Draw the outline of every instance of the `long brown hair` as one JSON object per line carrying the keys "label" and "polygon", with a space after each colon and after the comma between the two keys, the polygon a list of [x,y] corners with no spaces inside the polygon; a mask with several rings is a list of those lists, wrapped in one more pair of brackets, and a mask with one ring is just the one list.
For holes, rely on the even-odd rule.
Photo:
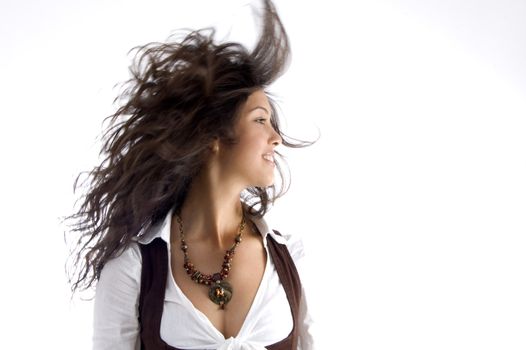
{"label": "long brown hair", "polygon": [[[265,0],[262,31],[255,48],[250,52],[241,44],[232,42],[215,43],[213,28],[187,32],[181,37],[172,36],[167,43],[152,43],[134,48],[135,56],[130,70],[132,78],[124,84],[125,89],[119,99],[123,105],[109,118],[109,126],[104,133],[101,153],[103,161],[89,172],[81,173],[75,182],[75,190],[85,183],[89,190],[81,197],[79,210],[67,218],[72,223],[71,233],[76,233],[75,248],[71,255],[73,268],[68,271],[72,291],[87,289],[93,285],[105,263],[128,247],[132,239],[164,217],[171,208],[178,208],[184,201],[189,185],[204,163],[211,143],[216,139],[232,143],[236,142],[233,128],[238,110],[252,92],[265,88],[285,71],[290,53],[288,37],[271,1]],[[283,167],[278,164],[279,186],[247,188],[242,194],[242,200],[249,205],[254,215],[263,216],[273,201],[287,191],[288,183],[283,175]],[[289,147],[303,147],[312,143],[288,137],[281,132],[275,103],[269,98],[272,110],[271,124],[283,139],[282,145]]]}

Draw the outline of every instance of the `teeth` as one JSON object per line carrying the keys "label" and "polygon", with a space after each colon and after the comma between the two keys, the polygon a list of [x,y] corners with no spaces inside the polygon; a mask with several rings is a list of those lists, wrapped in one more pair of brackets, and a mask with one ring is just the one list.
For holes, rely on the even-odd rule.
{"label": "teeth", "polygon": [[268,161],[274,162],[274,158],[273,156],[269,154],[265,154],[264,156],[263,154],[263,158]]}

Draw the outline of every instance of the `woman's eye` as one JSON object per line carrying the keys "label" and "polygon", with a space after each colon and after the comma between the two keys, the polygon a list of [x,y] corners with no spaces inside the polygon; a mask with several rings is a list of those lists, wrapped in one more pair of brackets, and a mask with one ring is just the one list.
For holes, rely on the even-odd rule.
{"label": "woman's eye", "polygon": [[257,121],[256,122],[263,124],[265,123],[266,119],[264,118],[259,118],[255,120]]}

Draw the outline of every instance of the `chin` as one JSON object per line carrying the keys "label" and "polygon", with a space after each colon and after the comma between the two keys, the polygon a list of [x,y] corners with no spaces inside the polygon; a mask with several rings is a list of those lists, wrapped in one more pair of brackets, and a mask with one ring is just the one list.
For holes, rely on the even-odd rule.
{"label": "chin", "polygon": [[271,186],[275,184],[275,176],[274,172],[269,172],[271,171],[266,172],[262,171],[260,173],[252,174],[253,176],[249,179],[248,179],[247,183],[249,187],[258,187],[263,188]]}
{"label": "chin", "polygon": [[253,184],[254,187],[259,187],[264,188],[269,187],[273,185],[274,185],[274,179],[272,178],[273,179],[268,179],[265,181],[255,181]]}
{"label": "chin", "polygon": [[265,183],[263,186],[260,187],[269,187],[274,185],[274,179],[271,180],[266,182]]}

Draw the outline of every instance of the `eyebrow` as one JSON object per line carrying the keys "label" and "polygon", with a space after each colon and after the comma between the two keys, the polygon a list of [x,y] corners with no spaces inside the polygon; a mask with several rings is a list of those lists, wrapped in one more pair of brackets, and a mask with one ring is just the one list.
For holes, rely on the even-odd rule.
{"label": "eyebrow", "polygon": [[261,109],[265,111],[266,113],[270,115],[269,111],[265,108],[261,106],[257,106],[253,108],[248,112],[251,113],[253,111],[257,109]]}

